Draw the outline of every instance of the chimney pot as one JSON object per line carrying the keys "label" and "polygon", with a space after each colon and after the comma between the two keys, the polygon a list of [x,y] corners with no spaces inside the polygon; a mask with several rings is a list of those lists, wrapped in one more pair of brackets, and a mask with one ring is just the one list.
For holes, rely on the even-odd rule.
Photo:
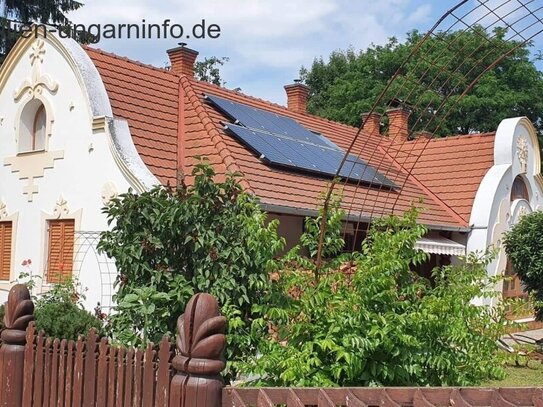
{"label": "chimney pot", "polygon": [[194,76],[194,66],[198,53],[197,51],[187,48],[185,43],[180,43],[181,46],[167,50],[171,65],[171,70],[175,73],[181,75]]}
{"label": "chimney pot", "polygon": [[380,136],[381,116],[378,112],[372,112],[370,113],[364,113],[361,115],[364,126],[363,128],[365,132],[372,136]]}
{"label": "chimney pot", "polygon": [[286,91],[287,95],[287,103],[288,109],[298,113],[307,113],[307,104],[310,88],[306,85],[302,83],[294,81],[295,83],[284,87]]}
{"label": "chimney pot", "polygon": [[411,112],[408,108],[403,106],[390,109],[388,109],[386,113],[388,117],[389,121],[388,136],[394,141],[399,142],[403,142],[408,140],[409,134],[409,128],[408,123]]}

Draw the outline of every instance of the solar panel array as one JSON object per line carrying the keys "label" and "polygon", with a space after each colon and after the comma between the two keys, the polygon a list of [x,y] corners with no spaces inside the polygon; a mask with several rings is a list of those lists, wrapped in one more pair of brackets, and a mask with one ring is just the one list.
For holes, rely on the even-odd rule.
{"label": "solar panel array", "polygon": [[[206,95],[206,99],[236,123],[234,124],[225,124],[227,131],[259,155],[261,160],[270,165],[278,165],[306,172],[317,174],[328,177],[334,177],[346,152],[324,136],[313,132],[307,129],[294,120],[290,118],[211,95]],[[355,182],[359,181],[374,186],[396,187],[396,185],[361,159],[353,155],[349,155],[339,174],[343,178]]]}

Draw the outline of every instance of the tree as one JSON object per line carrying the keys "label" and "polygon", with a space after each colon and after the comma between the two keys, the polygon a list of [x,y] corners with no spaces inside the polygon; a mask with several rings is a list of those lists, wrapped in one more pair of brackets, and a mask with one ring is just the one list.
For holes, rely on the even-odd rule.
{"label": "tree", "polygon": [[537,320],[543,321],[543,216],[543,212],[538,211],[525,215],[521,219],[510,231],[505,234],[503,241],[508,258],[511,262],[514,270],[524,285],[527,292],[533,296]]}
{"label": "tree", "polygon": [[[503,29],[495,29],[491,34],[478,26],[471,31],[441,32],[429,38],[418,53],[406,63],[380,107],[382,113],[387,98],[395,96],[412,104],[417,101],[412,118],[420,118],[419,122],[410,124],[421,130],[435,131],[439,135],[466,134],[472,132],[494,131],[503,118],[526,115],[534,122],[540,132],[543,128],[543,100],[540,96],[543,91],[543,77],[530,58],[530,44],[522,45],[513,41],[507,41],[507,32]],[[310,69],[302,67],[301,76],[311,89],[308,107],[312,113],[334,120],[357,126],[361,123],[361,113],[369,111],[389,81],[422,37],[418,31],[411,31],[403,43],[392,37],[384,46],[373,45],[364,51],[357,52],[353,49],[332,52],[327,62],[322,58],[315,60]],[[489,65],[501,55],[509,51],[512,53],[483,76],[467,96],[460,100],[460,95],[485,67]],[[432,118],[443,101],[444,105],[437,113],[437,117]],[[443,44],[455,44],[448,48]],[[445,114],[450,108],[450,116]],[[437,125],[443,119],[443,125]]]}
{"label": "tree", "polygon": [[504,333],[504,307],[482,307],[472,304],[475,298],[494,297],[495,279],[488,279],[485,266],[492,258],[491,254],[478,258],[471,256],[455,265],[436,268],[433,272],[433,281],[420,277],[415,271],[416,266],[427,259],[427,254],[416,249],[416,241],[427,232],[425,227],[416,223],[417,213],[413,209],[401,217],[386,217],[375,221],[360,253],[354,253],[351,257],[335,253],[328,261],[318,280],[314,278],[310,262],[303,258],[294,259],[287,256],[275,278],[276,289],[286,294],[280,302],[271,303],[264,315],[271,333],[259,343],[259,356],[249,361],[245,367],[247,375],[259,386],[327,387],[346,386],[466,386],[478,384],[490,378],[504,377],[495,341]]}
{"label": "tree", "polygon": [[220,67],[230,60],[228,57],[219,57],[214,56],[203,59],[203,61],[197,61],[195,65],[195,75],[197,79],[214,84],[218,86],[223,86],[227,83],[222,80],[220,72]]}
{"label": "tree", "polygon": [[5,0],[2,2],[3,10],[0,19],[0,24],[4,29],[0,38],[0,65],[19,37],[19,33],[12,29],[16,23],[30,24],[31,23],[67,25],[70,22],[67,16],[68,12],[79,9],[84,3],[74,0]]}
{"label": "tree", "polygon": [[113,229],[102,234],[98,249],[115,259],[118,274],[116,282],[117,293],[115,298],[118,310],[111,318],[112,335],[115,340],[125,344],[143,344],[149,341],[157,343],[165,333],[174,332],[176,319],[183,313],[188,300],[195,292],[208,292],[216,297],[229,321],[228,361],[233,362],[252,350],[249,328],[253,319],[259,317],[258,308],[266,300],[270,282],[268,273],[276,255],[284,246],[284,239],[277,235],[278,221],[268,222],[255,197],[242,191],[237,174],[228,175],[224,181],[218,182],[211,166],[201,162],[193,169],[194,183],[191,187],[181,186],[175,189],[161,186],[140,194],[129,192],[112,201],[104,210]]}

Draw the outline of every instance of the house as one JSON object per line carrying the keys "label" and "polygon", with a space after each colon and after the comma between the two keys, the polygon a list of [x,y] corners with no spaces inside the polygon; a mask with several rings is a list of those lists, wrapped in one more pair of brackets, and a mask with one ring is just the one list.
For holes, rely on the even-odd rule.
{"label": "house", "polygon": [[[347,148],[359,129],[308,114],[306,110],[308,89],[300,82],[286,86],[288,108],[194,79],[193,68],[198,53],[184,46],[168,50],[172,69],[160,69],[85,46],[49,33],[44,37],[20,38],[0,70],[0,300],[5,300],[9,287],[22,271],[40,277],[36,290],[45,290],[65,275],[75,275],[88,290],[86,304],[91,309],[99,302],[106,308],[111,305],[115,272],[114,262],[96,251],[99,233],[108,227],[100,208],[129,188],[140,192],[158,184],[176,185],[183,177],[190,184],[190,173],[199,156],[205,156],[221,177],[229,171],[243,172],[242,186],[257,197],[270,217],[281,220],[279,230],[291,247],[303,231],[303,217],[315,215],[319,197],[330,183],[334,157]],[[429,140],[422,135],[407,142],[407,113],[401,108],[387,112],[393,130],[387,135],[379,134],[379,118],[373,114],[352,152],[361,152],[350,165],[354,173],[360,172],[358,182],[343,182],[339,187],[347,213],[346,225],[348,245],[356,245],[363,235],[356,233],[356,224],[363,229],[373,216],[402,213],[414,203],[423,209],[420,220],[431,232],[418,242],[418,247],[432,254],[432,264],[447,264],[468,251],[484,251],[491,243],[499,247],[501,235],[525,213],[541,209],[543,184],[540,173],[540,154],[536,133],[528,118],[505,118],[495,132]],[[254,141],[267,136],[283,142],[285,147],[291,141],[317,148],[315,161],[300,161],[299,153],[274,145],[256,145]],[[503,249],[495,262],[487,267],[490,276],[508,269]],[[505,295],[521,295],[518,283],[502,287]]]}

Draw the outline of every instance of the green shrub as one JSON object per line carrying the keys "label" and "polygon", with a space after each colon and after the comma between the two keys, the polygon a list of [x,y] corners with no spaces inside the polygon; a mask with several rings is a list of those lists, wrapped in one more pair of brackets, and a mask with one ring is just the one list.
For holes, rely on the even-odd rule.
{"label": "green shrub", "polygon": [[1,331],[4,327],[4,318],[5,310],[4,312],[5,307],[4,305],[0,305],[0,329]]}
{"label": "green shrub", "polygon": [[77,279],[70,278],[53,285],[51,289],[40,296],[35,302],[35,313],[36,326],[38,330],[44,330],[47,336],[61,339],[76,340],[79,335],[86,336],[91,328],[96,328],[100,335],[103,329],[103,322],[84,309],[82,302],[85,298],[84,293]]}
{"label": "green shrub", "polygon": [[102,322],[87,311],[72,302],[60,302],[52,303],[45,303],[37,307],[35,311],[36,324],[37,330],[44,330],[47,336],[61,339],[76,340],[79,335],[86,335],[91,328],[96,328],[100,334],[102,327]]}
{"label": "green shrub", "polygon": [[116,284],[117,313],[111,316],[111,334],[115,340],[124,344],[144,344],[149,341],[158,342],[164,334],[174,332],[176,319],[182,313],[189,298],[196,292],[208,292],[217,298],[230,322],[229,327],[227,360],[231,362],[254,350],[248,331],[252,320],[259,316],[254,309],[264,302],[270,284],[268,272],[275,256],[284,246],[284,240],[277,235],[277,221],[268,222],[255,197],[243,192],[238,180],[239,174],[228,174],[223,182],[217,181],[212,166],[200,162],[193,171],[194,183],[191,187],[181,186],[177,189],[158,187],[140,194],[129,192],[112,201],[104,210],[113,229],[102,234],[99,249],[115,260],[118,272]]}
{"label": "green shrub", "polygon": [[524,285],[527,292],[531,294],[536,312],[536,319],[543,322],[543,216],[543,212],[538,211],[523,216],[520,220],[510,231],[506,233],[503,240],[506,253],[512,264],[514,270],[517,274]]}
{"label": "green shrub", "polygon": [[503,327],[497,314],[502,310],[473,306],[474,298],[493,296],[494,281],[487,281],[485,264],[491,259],[487,256],[481,260],[471,256],[460,265],[435,269],[432,283],[413,272],[415,266],[426,260],[427,255],[415,249],[416,240],[425,234],[425,228],[416,223],[416,211],[411,211],[403,218],[390,217],[376,221],[361,252],[342,259],[355,262],[356,271],[352,277],[337,270],[337,262],[330,261],[317,280],[308,260],[302,259],[285,263],[277,283],[277,289],[285,294],[288,299],[265,310],[266,317],[254,323],[269,327],[270,334],[259,344],[259,356],[244,366],[244,371],[258,377],[252,384],[268,386],[367,386],[371,385],[406,386],[475,385],[488,378],[504,376],[497,355],[496,339],[500,337]]}

